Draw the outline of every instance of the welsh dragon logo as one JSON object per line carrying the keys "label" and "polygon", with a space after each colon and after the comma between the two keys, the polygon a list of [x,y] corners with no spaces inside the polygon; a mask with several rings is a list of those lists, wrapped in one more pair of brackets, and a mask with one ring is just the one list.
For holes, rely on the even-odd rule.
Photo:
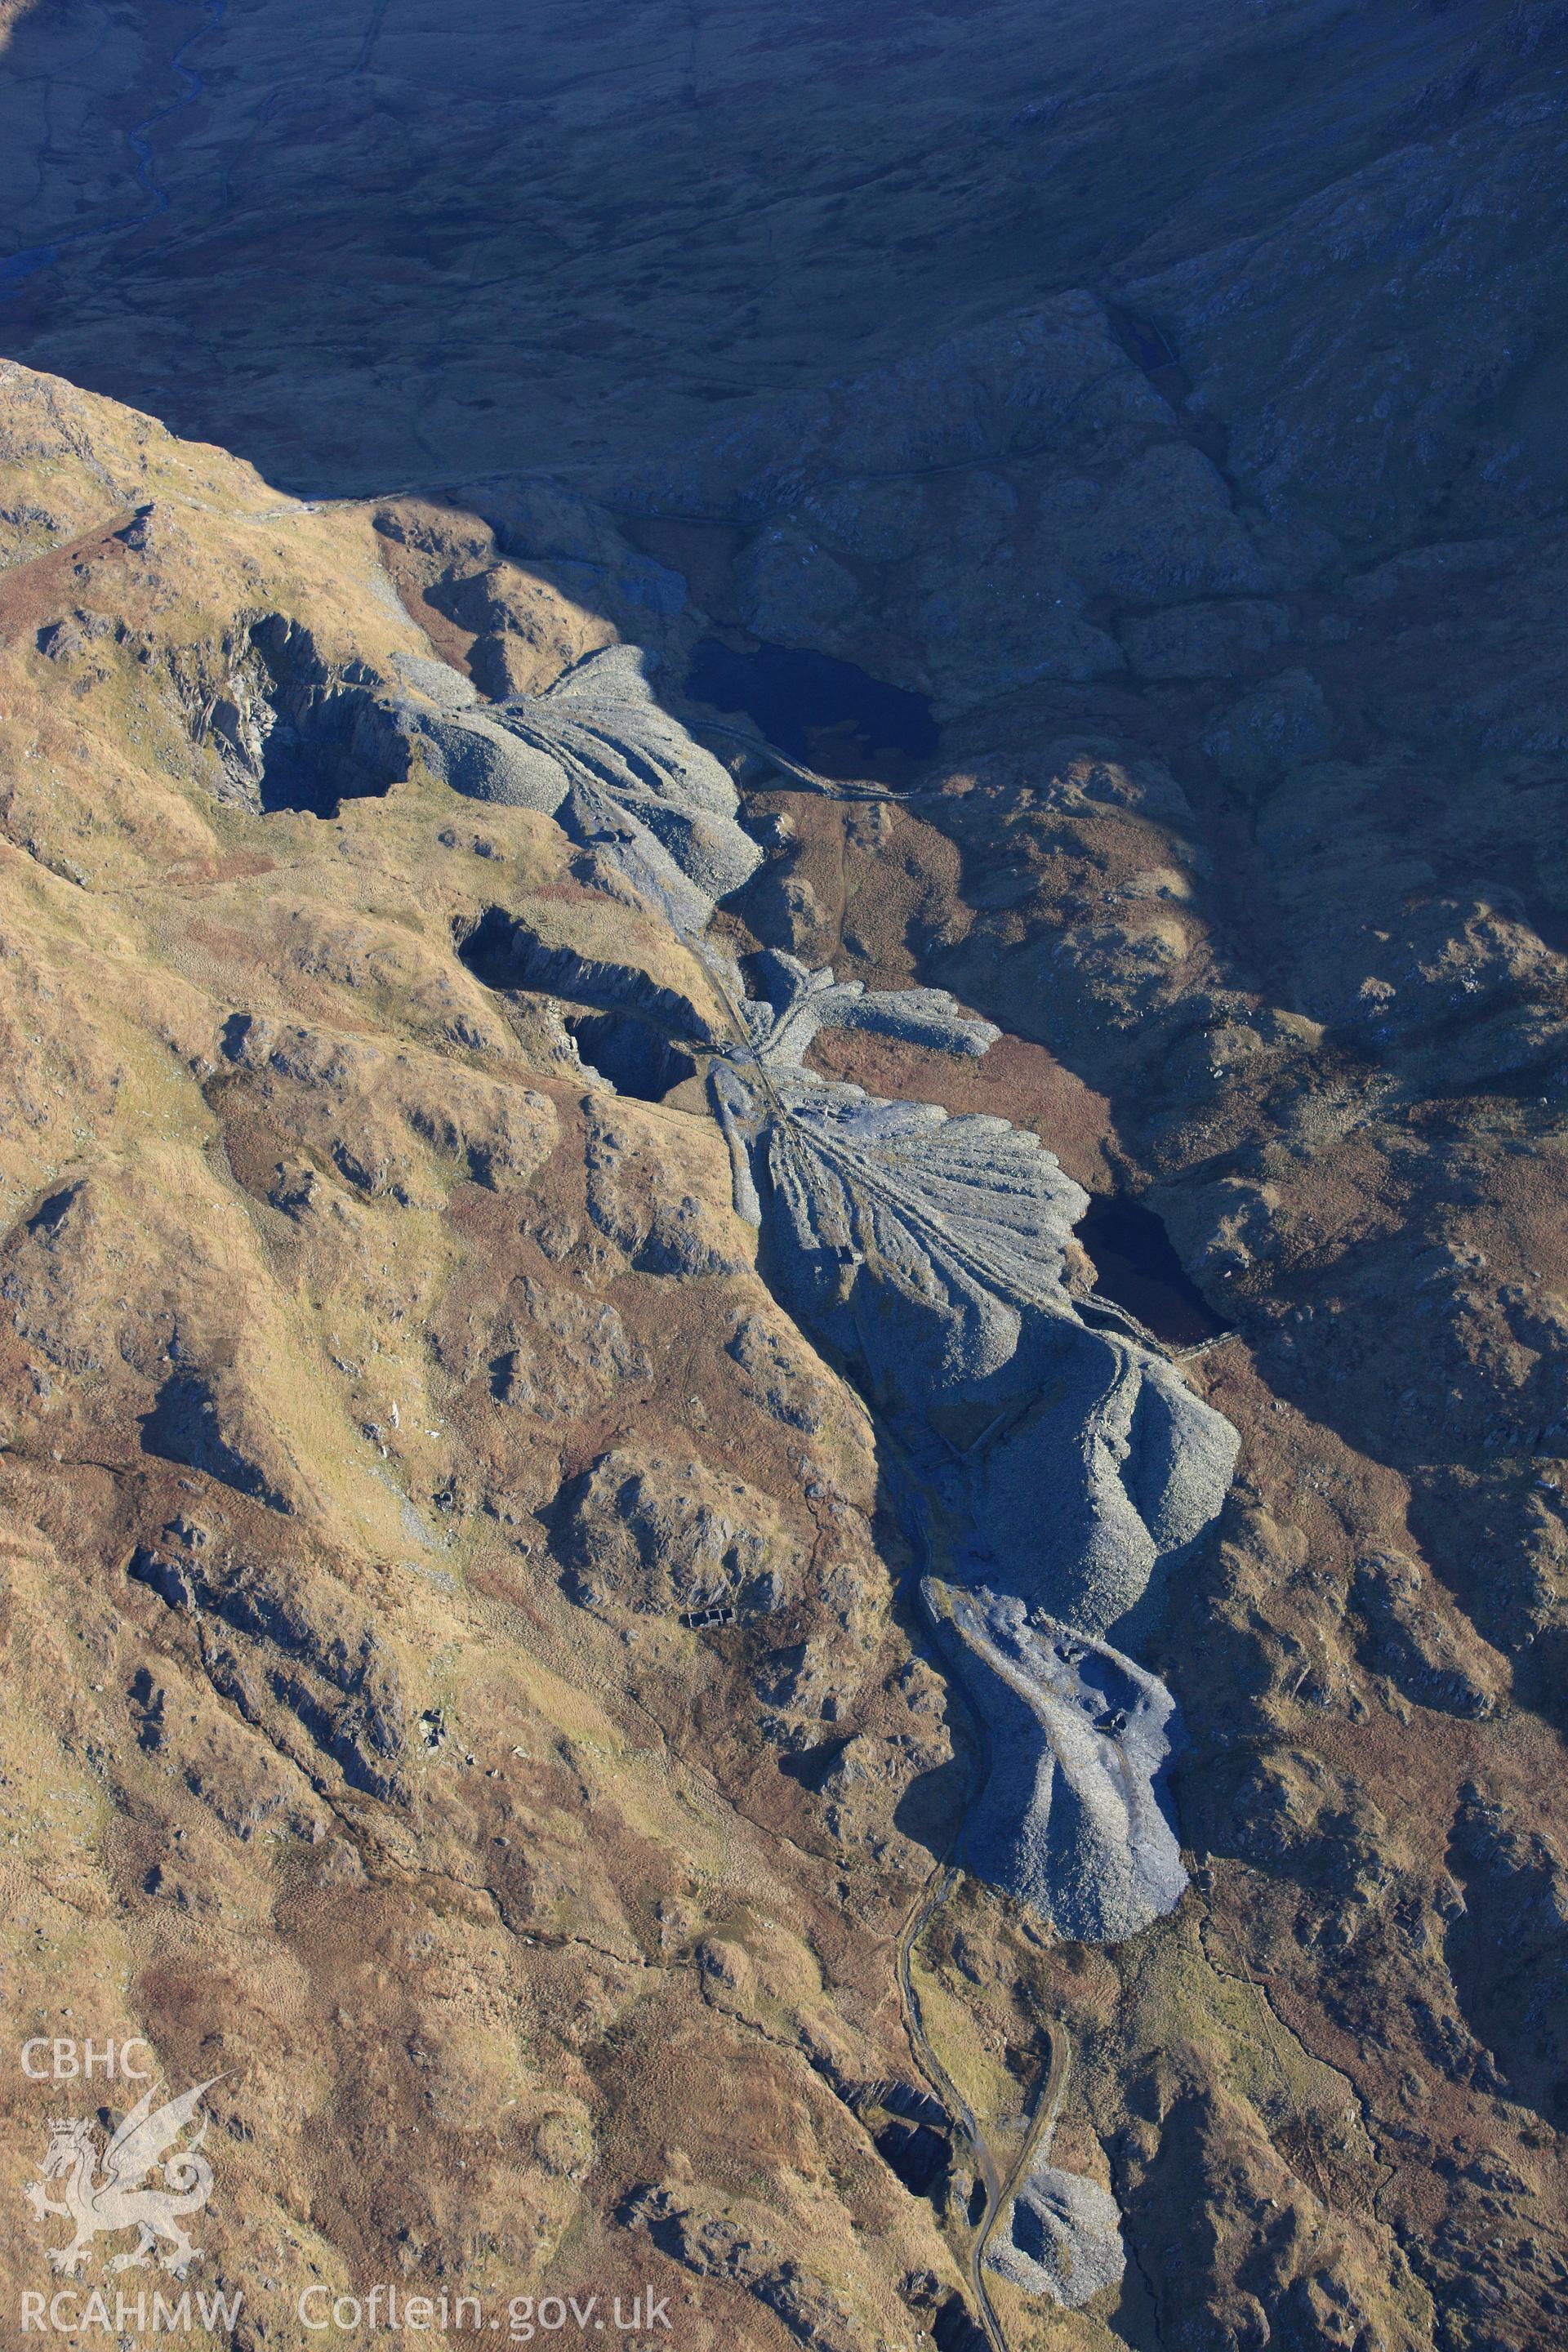
{"label": "welsh dragon logo", "polygon": [[[40,2168],[41,2178],[23,2189],[38,2218],[53,2215],[71,2220],[76,2232],[69,2243],[49,2250],[48,2260],[58,2273],[73,2277],[82,2266],[96,2237],[136,2230],[137,2244],[110,2260],[111,2272],[147,2265],[160,2239],[168,2242],[159,2265],[180,2278],[201,2254],[184,2229],[183,2219],[202,2210],[211,2195],[214,2176],[209,2162],[199,2153],[210,2119],[204,2114],[187,2147],[168,2155],[191,2121],[204,2095],[220,2077],[212,2077],[153,2110],[154,2089],[149,2089],[114,2131],[100,2158],[95,2120],[52,2120],[50,2143]],[[48,2197],[47,2183],[64,2180],[63,2202]],[[160,2163],[164,2187],[147,2185],[147,2177]]]}

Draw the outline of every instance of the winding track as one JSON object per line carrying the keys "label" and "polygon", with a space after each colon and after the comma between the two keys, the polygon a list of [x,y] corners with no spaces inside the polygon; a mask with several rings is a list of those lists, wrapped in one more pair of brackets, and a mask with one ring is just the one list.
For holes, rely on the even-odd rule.
{"label": "winding track", "polygon": [[[984,2256],[994,2229],[1043,2145],[1048,2145],[1065,2096],[1071,2045],[1059,2021],[1049,2028],[1050,2061],[1032,2102],[1028,2126],[1018,2155],[1005,2174],[989,2147],[979,2119],[947,2072],[927,2035],[911,1972],[912,1953],[927,1927],[950,1897],[963,1873],[958,1857],[971,1817],[989,1781],[993,1767],[991,1743],[983,1719],[974,1716],[982,1749],[982,1769],[944,1853],[927,1880],[899,1936],[895,1967],[900,2009],[912,2057],[968,2147],[984,2191],[984,2203],[970,2243],[968,2267],[973,2297],[992,2352],[1010,2352],[1005,2334],[993,2304],[984,2274]],[[793,1141],[793,1121],[774,1086],[764,1057],[758,1055],[753,1069],[773,1111],[785,1150]],[[720,970],[711,973],[739,1040],[749,1037],[744,1019]],[[862,1169],[853,1162],[842,1173],[855,1208],[863,1210]],[[784,768],[826,791],[834,788],[805,772],[794,770],[765,744],[757,745]],[[922,1514],[916,1509],[917,1541],[930,1566],[930,1546]],[[879,1430],[902,1456],[896,1436],[878,1420]],[[994,1427],[983,1433],[982,1444],[998,1433]],[[724,730],[747,741],[739,730]]]}
{"label": "winding track", "polygon": [[[958,1864],[950,1861],[938,1865],[901,1932],[897,1953],[897,1978],[905,2026],[915,2059],[967,2143],[985,2193],[985,2201],[970,2244],[969,2274],[975,2303],[993,2352],[1009,2352],[1005,2332],[991,2299],[984,2272],[986,2252],[995,2227],[1039,2155],[1047,2150],[1064,2104],[1070,2066],[1070,2038],[1059,2020],[1049,2028],[1050,2059],[1035,2094],[1026,2136],[1017,2155],[1005,2174],[999,2168],[973,2109],[958,2090],[927,2038],[910,1971],[912,1953],[926,1927],[950,1897],[962,1874]],[[954,1838],[963,1834],[963,1821]]]}
{"label": "winding track", "polygon": [[[1008,2352],[1005,2337],[992,2305],[984,2274],[984,2249],[1005,2197],[1005,2183],[973,2111],[956,2088],[928,2040],[910,1973],[911,1951],[927,1926],[947,1900],[962,1874],[956,1864],[941,1864],[900,1935],[897,1957],[897,1979],[906,2031],[915,2060],[969,2147],[985,2193],[985,2203],[971,2245],[969,2268],[972,2291],[993,2352]],[[963,1821],[954,1838],[963,1833]]]}
{"label": "winding track", "polygon": [[[972,1710],[982,1750],[981,1768],[943,1855],[928,1879],[900,1933],[896,1958],[896,1977],[905,2030],[915,2062],[966,2142],[984,2193],[984,2203],[970,2242],[968,2269],[973,2297],[992,2352],[1009,2352],[1005,2332],[990,2297],[984,2263],[991,2235],[1048,2130],[1053,2131],[1066,2091],[1068,2038],[1060,2025],[1050,2028],[1051,2059],[1046,2074],[1037,2087],[1022,2150],[1004,2175],[976,2116],[941,2062],[927,2035],[911,1972],[912,1955],[927,1927],[952,1895],[963,1874],[960,1855],[971,1818],[990,1780],[994,1759],[984,1719]],[[927,1567],[931,1567],[929,1534],[922,1513],[917,1513],[917,1542]]]}
{"label": "winding track", "polygon": [[982,1769],[943,1856],[929,1877],[900,1933],[896,1956],[896,1977],[905,2029],[915,2061],[968,2147],[984,2191],[984,2203],[971,2240],[968,2268],[973,2299],[993,2352],[1010,2352],[1005,2333],[991,2299],[984,2271],[986,2252],[995,2228],[1038,2156],[1049,2147],[1064,2103],[1070,2067],[1070,2038],[1059,2019],[1047,2027],[1050,2059],[1035,2089],[1022,2147],[1005,2173],[999,2166],[973,2109],[960,2092],[928,2039],[911,1972],[912,1955],[927,1927],[950,1898],[963,1872],[957,1857],[973,1812],[985,1791],[992,1769],[992,1753],[984,1720],[975,1717],[984,1750]]}
{"label": "winding track", "polygon": [[779,772],[823,796],[842,800],[900,803],[924,798],[941,797],[935,791],[901,793],[872,782],[828,779],[786,758],[757,733],[703,715],[689,723],[689,731],[695,735],[704,733],[716,734],[733,740],[768,760]]}
{"label": "winding track", "polygon": [[[984,1766],[942,1856],[926,1881],[899,1936],[895,1974],[902,2018],[913,2060],[969,2150],[985,2200],[969,2240],[968,2270],[973,2298],[991,2352],[1010,2352],[1006,2336],[991,2297],[985,2274],[985,2255],[995,2229],[1033,2164],[1049,2145],[1064,2103],[1070,2064],[1070,2038],[1058,2020],[1048,2028],[1049,2060],[1035,2089],[1021,2147],[1005,2171],[990,2147],[977,2115],[957,2088],[927,2034],[912,1975],[912,1954],[930,1924],[951,1896],[963,1873],[960,1856],[967,1826],[990,1779],[993,1757],[984,1721],[976,1717]],[[750,730],[703,719],[697,725],[745,745],[805,788],[842,799],[910,797],[875,787],[846,787],[794,763]],[[869,1213],[883,1189],[872,1166],[860,1152],[842,1147],[832,1155],[853,1211],[868,1234],[876,1221]],[[774,1083],[767,1054],[759,1050],[748,1055],[749,1074],[767,1102],[777,1146],[788,1156],[797,1148],[795,1119]],[[994,1264],[988,1248],[960,1243],[945,1226],[924,1236],[952,1253],[981,1279],[1012,1283],[1013,1268]],[[751,1045],[751,1033],[721,966],[703,956],[738,1045]],[[1110,1301],[1093,1297],[1098,1313],[1169,1359],[1170,1351],[1133,1317]],[[931,1562],[929,1533],[918,1502],[912,1515],[919,1549]],[[604,799],[595,778],[584,772],[576,781],[595,806]],[[970,1453],[990,1443],[1011,1416],[1005,1414],[976,1441]],[[878,1419],[879,1433],[902,1457],[897,1433]],[[900,1213],[909,1221],[909,1204],[899,1202]]]}

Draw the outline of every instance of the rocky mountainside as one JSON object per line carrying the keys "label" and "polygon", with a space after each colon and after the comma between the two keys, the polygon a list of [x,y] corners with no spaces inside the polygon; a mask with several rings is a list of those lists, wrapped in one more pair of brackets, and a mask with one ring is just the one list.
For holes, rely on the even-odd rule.
{"label": "rocky mountainside", "polygon": [[[1563,850],[1564,11],[1552,1],[1121,13],[955,5],[898,12],[505,8],[464,22],[379,5],[353,28],[275,0],[2,9],[0,376],[0,1535],[5,1575],[5,1976],[20,2046],[142,2040],[172,2090],[205,2085],[211,2189],[186,2284],[243,2299],[193,2342],[296,2345],[303,2292],[431,2297],[435,2343],[640,2297],[630,2339],[694,2352],[1544,2352],[1568,2327],[1568,1822],[1561,1766],[1568,1639],[1568,868]],[[47,2287],[75,2143],[38,2179],[52,2121],[135,2093],[8,2067],[8,2307]],[[101,2237],[74,2285],[115,2293]]]}

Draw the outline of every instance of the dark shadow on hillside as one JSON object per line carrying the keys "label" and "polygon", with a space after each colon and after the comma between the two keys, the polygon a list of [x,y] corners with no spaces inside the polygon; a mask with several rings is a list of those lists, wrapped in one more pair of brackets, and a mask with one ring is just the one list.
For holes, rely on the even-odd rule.
{"label": "dark shadow on hillside", "polygon": [[[1142,0],[1120,12],[1042,12],[1022,0],[921,11],[916,37],[898,11],[807,10],[782,40],[763,0],[693,32],[681,0],[636,9],[577,0],[499,0],[487,13],[482,58],[439,12],[367,10],[363,39],[304,0],[216,12],[186,0],[142,0],[118,16],[114,41],[73,40],[73,12],[37,0],[0,51],[0,136],[28,194],[0,231],[0,348],[251,458],[281,488],[353,496],[671,446],[778,388],[821,388],[853,368],[921,353],[948,333],[1078,286],[1100,286],[1136,251],[1152,268],[1226,245],[1433,123],[1418,109],[1467,47],[1509,16],[1511,0],[1415,11],[1381,0],[1331,24],[1307,9],[1194,23]],[[74,111],[39,102],[53,89],[76,94]]]}

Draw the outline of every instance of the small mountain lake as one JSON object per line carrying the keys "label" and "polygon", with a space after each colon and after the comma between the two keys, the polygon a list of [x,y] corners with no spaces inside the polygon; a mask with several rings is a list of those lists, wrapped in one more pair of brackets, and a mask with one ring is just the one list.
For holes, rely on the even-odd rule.
{"label": "small mountain lake", "polygon": [[827,655],[763,644],[754,652],[742,653],[714,638],[697,643],[686,678],[686,693],[721,711],[747,714],[763,736],[786,756],[830,775],[899,781],[910,766],[937,751],[940,736],[926,697],[879,681],[852,663]]}
{"label": "small mountain lake", "polygon": [[1095,1197],[1075,1233],[1095,1265],[1099,1294],[1130,1312],[1169,1348],[1191,1347],[1234,1328],[1212,1308],[1185,1271],[1159,1215],[1135,1201],[1100,1195]]}

